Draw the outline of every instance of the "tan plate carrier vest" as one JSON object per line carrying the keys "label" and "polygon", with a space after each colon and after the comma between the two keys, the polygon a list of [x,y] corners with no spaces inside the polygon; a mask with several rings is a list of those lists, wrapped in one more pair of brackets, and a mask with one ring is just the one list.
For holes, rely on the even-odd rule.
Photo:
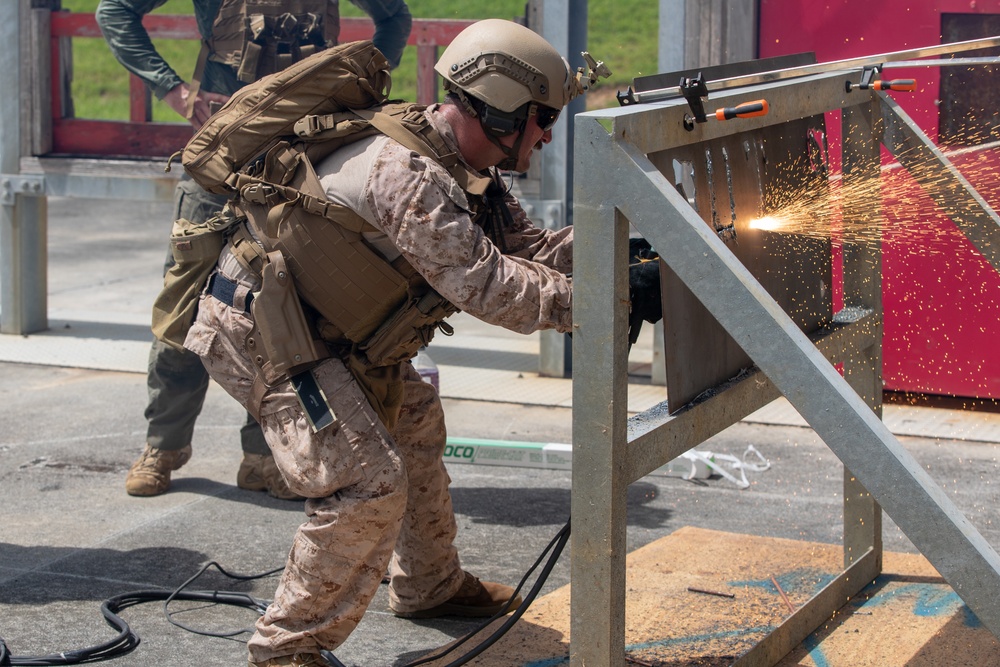
{"label": "tan plate carrier vest", "polygon": [[339,3],[326,0],[224,0],[212,28],[212,36],[203,43],[208,58],[231,66],[236,70],[239,80],[245,83],[253,82],[265,75],[280,71],[318,51],[337,44],[339,33]]}
{"label": "tan plate carrier vest", "polygon": [[278,72],[322,50],[337,45],[340,29],[339,2],[325,0],[224,0],[213,23],[211,37],[202,40],[201,48],[189,86],[189,93],[185,116],[190,119],[199,93],[206,62],[210,59],[230,66],[235,70],[238,80],[244,83],[252,83],[267,75]]}
{"label": "tan plate carrier vest", "polygon": [[372,389],[358,373],[371,375],[413,357],[419,348],[429,343],[436,329],[451,330],[443,320],[459,310],[437,292],[401,257],[391,263],[367,244],[362,232],[378,231],[351,209],[328,201],[312,165],[347,143],[382,132],[408,148],[441,164],[468,194],[476,222],[486,213],[480,203],[490,180],[465,168],[428,122],[420,105],[399,104],[302,118],[294,128],[307,142],[281,141],[227,182],[238,193],[235,209],[247,219],[246,226],[238,226],[229,246],[241,264],[262,276],[263,285],[252,306],[255,328],[247,340],[247,348],[264,384],[271,387],[334,353],[346,360],[367,393]]}

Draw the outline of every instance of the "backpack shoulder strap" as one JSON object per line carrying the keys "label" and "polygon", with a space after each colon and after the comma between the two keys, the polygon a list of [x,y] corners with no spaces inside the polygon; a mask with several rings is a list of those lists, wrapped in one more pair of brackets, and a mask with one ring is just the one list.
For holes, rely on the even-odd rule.
{"label": "backpack shoulder strap", "polygon": [[351,110],[381,132],[411,150],[436,161],[444,167],[465,191],[478,195],[484,194],[490,182],[489,179],[469,170],[462,165],[455,152],[448,150],[442,138],[427,122],[423,114],[423,107],[416,105],[389,105],[380,108],[360,109]]}

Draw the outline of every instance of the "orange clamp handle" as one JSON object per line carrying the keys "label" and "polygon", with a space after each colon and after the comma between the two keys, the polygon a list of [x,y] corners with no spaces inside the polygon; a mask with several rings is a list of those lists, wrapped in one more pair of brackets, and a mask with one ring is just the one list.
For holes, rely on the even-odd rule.
{"label": "orange clamp handle", "polygon": [[762,99],[739,105],[735,107],[720,108],[715,111],[715,117],[719,120],[727,120],[735,118],[743,118],[767,115],[769,108],[767,100]]}
{"label": "orange clamp handle", "polygon": [[873,86],[875,90],[915,91],[916,87],[916,83],[914,79],[899,79],[897,80],[881,80],[875,81]]}

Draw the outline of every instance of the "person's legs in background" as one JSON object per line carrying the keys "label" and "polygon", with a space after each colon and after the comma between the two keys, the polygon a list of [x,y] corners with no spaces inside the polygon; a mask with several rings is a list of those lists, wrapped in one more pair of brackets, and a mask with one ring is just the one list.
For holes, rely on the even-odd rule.
{"label": "person's legs in background", "polygon": [[[126,479],[126,492],[135,496],[154,496],[169,490],[171,473],[189,461],[192,453],[191,442],[195,423],[204,403],[209,378],[199,357],[186,350],[179,350],[154,338],[150,353],[147,380],[149,401],[145,413],[148,424],[146,448],[131,468]],[[255,420],[248,413],[246,423],[241,429],[241,443],[244,455],[237,477],[237,483],[242,489],[265,491],[278,499],[301,499],[290,491],[277,469],[263,435]],[[185,218],[194,222],[204,221],[219,213],[228,197],[208,193],[188,178],[182,178],[175,190],[174,219]],[[163,270],[165,275],[174,262],[169,248]]]}

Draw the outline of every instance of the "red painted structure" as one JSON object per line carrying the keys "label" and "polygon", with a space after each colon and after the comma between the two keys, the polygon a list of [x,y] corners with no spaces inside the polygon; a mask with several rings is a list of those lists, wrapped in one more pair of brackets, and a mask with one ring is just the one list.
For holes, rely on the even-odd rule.
{"label": "red painted structure", "polygon": [[[61,59],[60,51],[66,44],[65,38],[83,37],[100,38],[101,34],[93,14],[84,13],[52,12],[51,17],[52,109],[53,154],[78,156],[150,158],[166,157],[183,147],[192,134],[191,126],[183,123],[150,123],[149,97],[145,85],[136,77],[130,75],[130,121],[111,121],[63,117],[62,88],[59,66]],[[422,19],[414,19],[408,45],[417,46],[417,102],[428,105],[437,99],[437,84],[433,67],[438,55],[438,47],[446,45],[473,21]],[[150,14],[144,17],[143,23],[152,39],[200,39],[194,17]],[[371,39],[374,25],[367,18],[341,18],[340,42]]]}
{"label": "red painted structure", "polygon": [[[1000,399],[1000,276],[908,176],[894,167],[884,150],[885,175],[883,193],[888,228],[883,247],[885,329],[883,379],[887,390],[968,397]],[[967,33],[946,42],[1000,35],[1000,0],[885,0],[875,3],[864,0],[834,0],[819,3],[802,0],[760,0],[759,57],[768,57],[813,51],[819,63],[943,44],[942,33],[961,23]],[[884,79],[913,78],[918,82],[914,93],[889,93],[934,141],[947,134],[941,99],[954,97],[956,77],[969,75],[963,67],[887,68]],[[1000,150],[989,148],[955,152],[950,159],[994,209],[1000,207]],[[833,167],[839,169],[839,113],[828,119]],[[978,66],[984,91],[1000,89],[987,67]],[[992,117],[997,106],[987,105],[985,113],[994,126],[988,137],[973,143],[996,142],[1000,137]],[[963,142],[950,141],[945,150],[961,146]],[[960,88],[960,95],[971,93],[972,86]]]}

